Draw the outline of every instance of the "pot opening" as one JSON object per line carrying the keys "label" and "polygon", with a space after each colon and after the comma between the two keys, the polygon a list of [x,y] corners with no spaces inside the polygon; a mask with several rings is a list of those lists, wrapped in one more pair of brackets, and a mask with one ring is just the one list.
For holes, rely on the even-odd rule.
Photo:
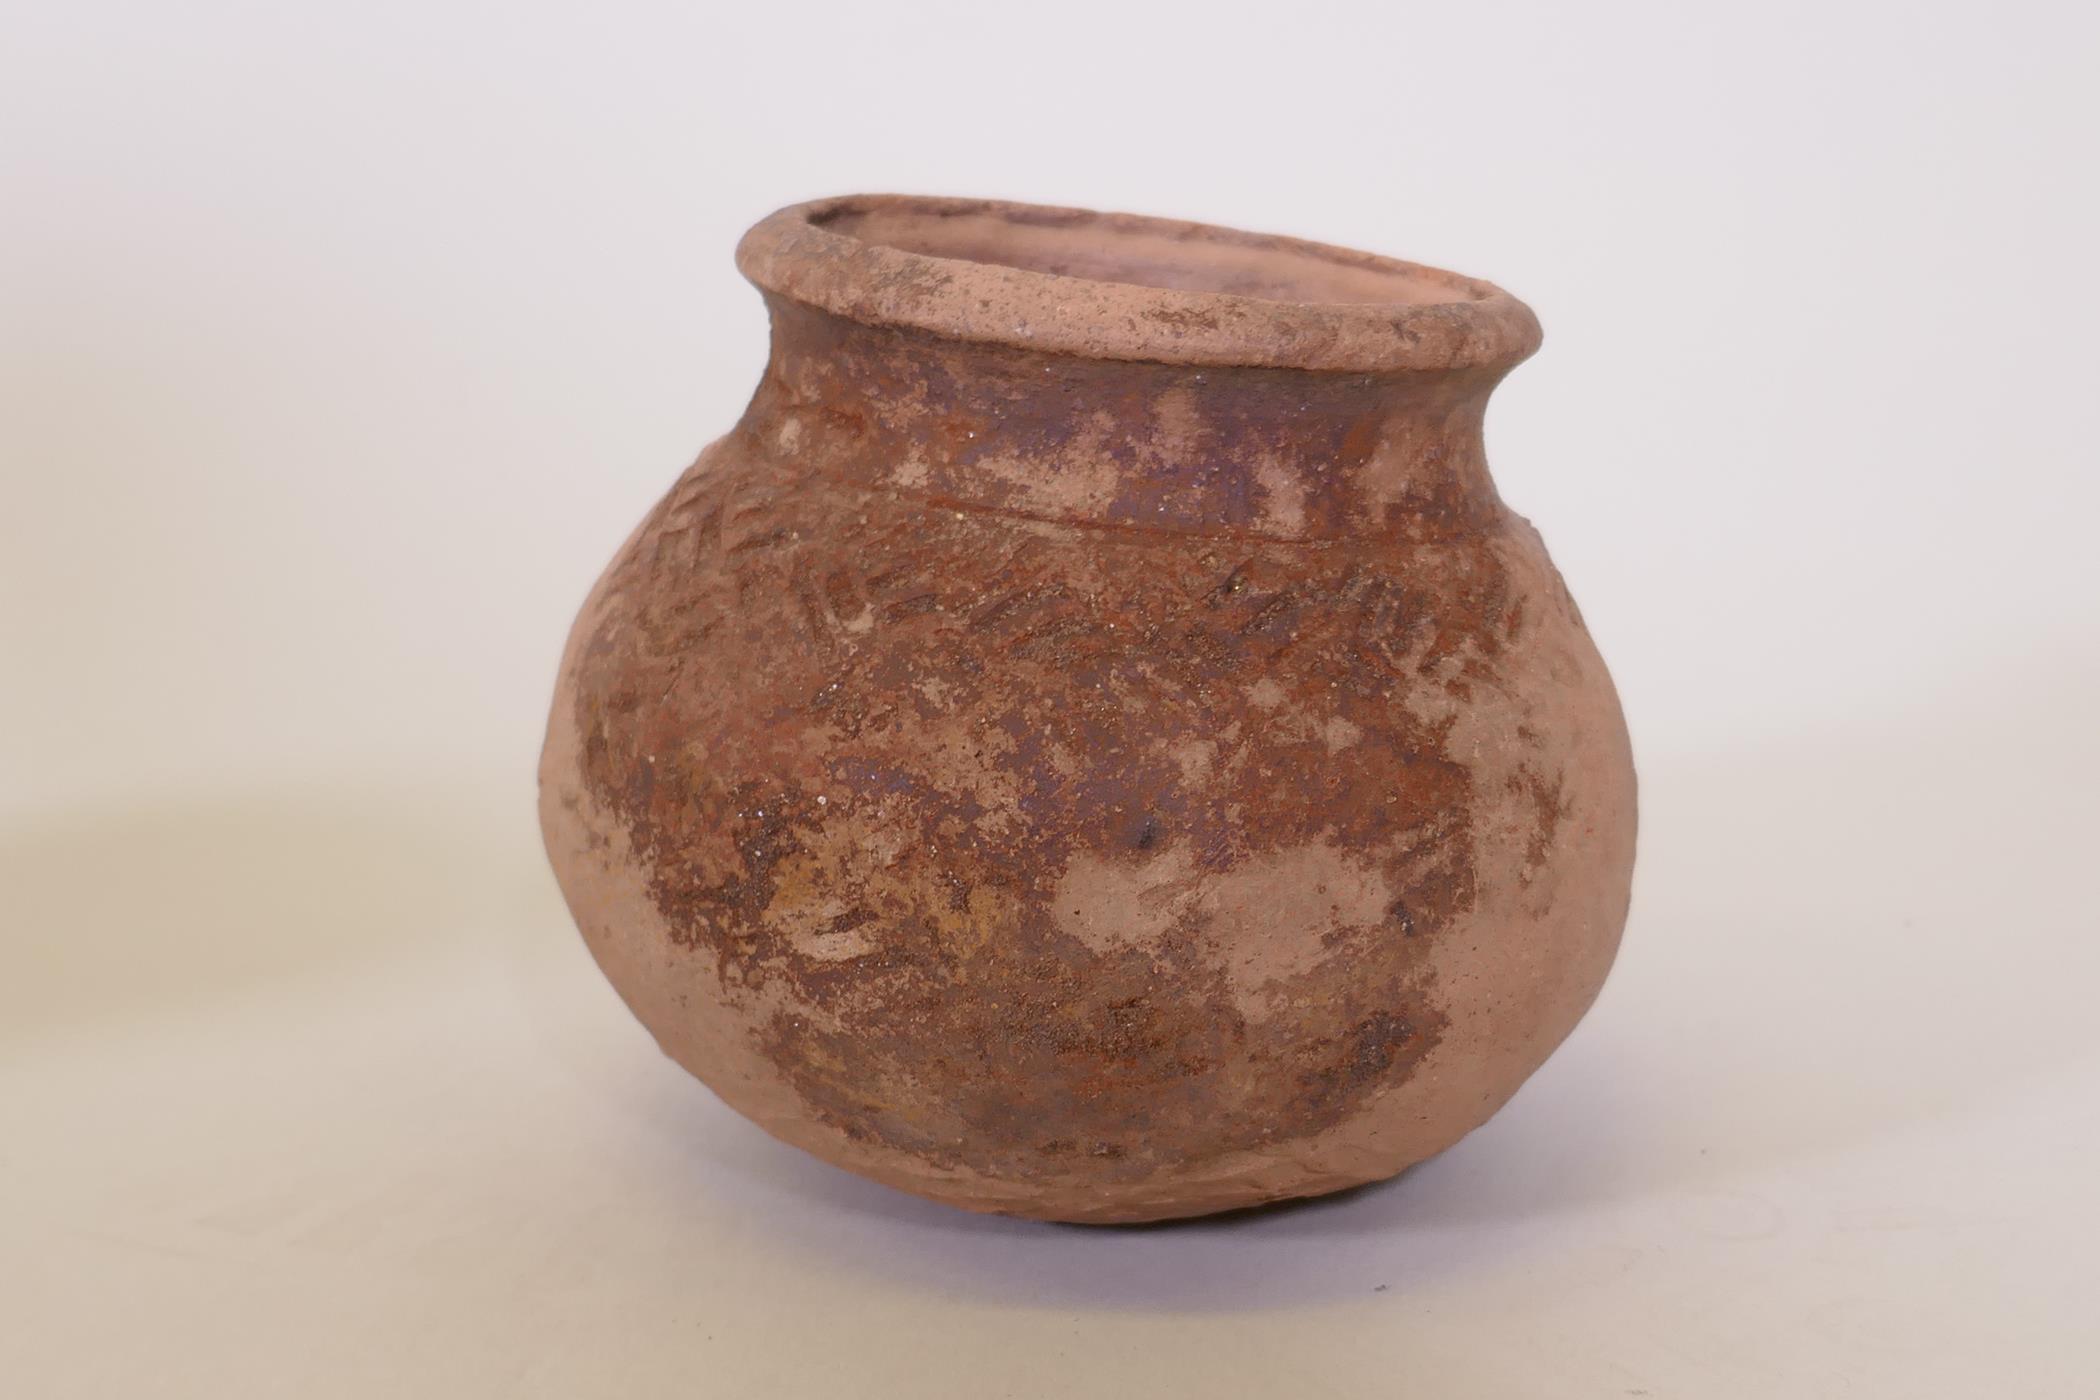
{"label": "pot opening", "polygon": [[851,204],[812,216],[810,223],[867,243],[915,254],[1107,283],[1293,303],[1414,306],[1480,300],[1480,293],[1448,277],[1382,259],[1280,239],[1263,239],[1211,226],[1116,218],[1078,210],[903,201],[855,207]]}
{"label": "pot opening", "polygon": [[1538,347],[1538,323],[1524,304],[1490,284],[1446,271],[1329,245],[1171,220],[984,200],[853,194],[782,209],[749,230],[738,250],[739,267],[763,291],[863,324],[923,331],[951,339],[1101,359],[1355,372],[1505,371]]}

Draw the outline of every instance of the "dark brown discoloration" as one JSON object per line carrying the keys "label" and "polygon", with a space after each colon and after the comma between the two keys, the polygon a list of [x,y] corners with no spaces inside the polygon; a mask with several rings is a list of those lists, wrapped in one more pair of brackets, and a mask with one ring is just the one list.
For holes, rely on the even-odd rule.
{"label": "dark brown discoloration", "polygon": [[902,1183],[973,1182],[1016,1209],[1036,1190],[1051,1214],[1121,1217],[1245,1202],[1301,1144],[1338,1141],[1460,1031],[1483,1035],[1477,926],[1510,886],[1532,889],[1523,919],[1554,919],[1565,824],[1601,798],[1558,718],[1580,626],[1488,482],[1479,444],[1481,406],[1506,364],[1352,372],[1096,360],[859,323],[774,296],[775,353],[744,422],[688,472],[623,551],[579,624],[558,716],[562,823],[611,825],[646,890],[665,945],[708,975],[683,985],[704,1025],[650,1021],[670,1049],[701,1035],[779,1086],[749,1089],[777,1116],[791,1094],[806,1125],[781,1130]]}
{"label": "dark brown discoloration", "polygon": [[[778,1021],[766,1050],[842,1129],[848,1103],[887,1103],[855,1128],[885,1141],[899,1115],[957,1146],[946,1154],[988,1172],[1006,1168],[998,1123],[1026,1118],[1054,1137],[1121,1144],[1118,1175],[1328,1126],[1434,1046],[1442,1022],[1412,942],[1466,911],[1472,886],[1468,774],[1444,752],[1446,727],[1394,709],[1394,685],[1415,685],[1449,653],[1445,592],[1353,547],[1270,551],[1225,541],[1162,552],[1153,538],[942,511],[887,495],[835,493],[770,463],[705,473],[714,489],[668,507],[657,529],[675,534],[688,513],[723,513],[753,537],[798,542],[659,564],[663,552],[637,547],[613,576],[624,605],[592,638],[576,695],[588,790],[628,828],[674,938],[715,952],[727,989],[784,980],[857,1049],[840,1063],[821,1034]],[[1062,926],[1053,905],[1076,856],[1197,881],[1311,846],[1358,853],[1382,893],[1375,922],[1331,926],[1329,956],[1281,982],[1259,1019],[1237,1005],[1211,919],[1192,903],[1132,947],[1092,949]],[[1367,1077],[1359,1040],[1326,1031],[1338,1009],[1361,1022],[1402,1013],[1411,1030]],[[792,583],[820,540],[828,558],[857,561],[828,591],[855,610],[808,606]],[[998,1070],[945,1082],[925,1072],[934,1056]],[[1491,551],[1475,549],[1440,578],[1496,571]],[[766,700],[719,683],[724,674],[767,678]],[[1494,583],[1451,591],[1496,597]],[[1404,901],[1404,927],[1383,916]]]}
{"label": "dark brown discoloration", "polygon": [[1526,859],[1531,867],[1544,867],[1549,860],[1561,823],[1569,813],[1563,794],[1564,779],[1557,777],[1549,782],[1537,769],[1525,766],[1511,780],[1512,788],[1529,799],[1533,810],[1533,820],[1526,846]]}
{"label": "dark brown discoloration", "polygon": [[[1290,370],[1234,370],[1093,360],[950,342],[925,333],[861,326],[772,297],[776,349],[745,424],[771,437],[760,445],[834,480],[1044,518],[1131,525],[1144,529],[1314,539],[1406,529],[1411,534],[1480,532],[1499,511],[1480,446],[1480,410],[1500,371],[1476,370],[1433,376],[1314,374]],[[1411,468],[1399,474],[1365,469],[1380,457]]]}

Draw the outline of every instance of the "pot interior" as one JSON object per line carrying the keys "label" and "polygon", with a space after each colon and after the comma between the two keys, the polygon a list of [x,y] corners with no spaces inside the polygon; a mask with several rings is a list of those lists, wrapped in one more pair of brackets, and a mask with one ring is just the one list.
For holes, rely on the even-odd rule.
{"label": "pot interior", "polygon": [[1259,239],[1201,225],[1119,219],[1079,211],[1021,208],[957,208],[903,201],[835,210],[811,220],[832,232],[915,254],[1104,282],[1292,303],[1424,306],[1478,299],[1446,280],[1360,254],[1361,261],[1326,255],[1316,247]]}

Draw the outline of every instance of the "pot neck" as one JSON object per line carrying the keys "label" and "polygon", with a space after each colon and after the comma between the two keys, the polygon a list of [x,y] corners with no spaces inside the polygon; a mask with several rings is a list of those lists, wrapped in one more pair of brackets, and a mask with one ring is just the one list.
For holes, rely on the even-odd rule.
{"label": "pot neck", "polygon": [[1429,537],[1478,529],[1502,510],[1487,471],[1481,436],[1482,412],[1506,365],[1364,372],[1149,362],[1089,357],[948,337],[913,328],[870,325],[769,293],[773,343],[765,375],[737,431],[760,453],[786,468],[869,489],[911,495],[933,504],[1111,527],[1294,540],[1376,536]]}

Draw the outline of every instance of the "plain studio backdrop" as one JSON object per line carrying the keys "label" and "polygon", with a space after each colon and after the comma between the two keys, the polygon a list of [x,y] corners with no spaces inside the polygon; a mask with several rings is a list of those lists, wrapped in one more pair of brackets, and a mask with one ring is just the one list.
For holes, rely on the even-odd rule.
{"label": "plain studio backdrop", "polygon": [[[11,3],[0,41],[0,1371],[25,1395],[2090,1395],[2097,1382],[2100,941],[2091,896],[2099,691],[2094,15],[2089,5],[236,4]],[[531,775],[560,640],[589,582],[648,504],[741,410],[764,356],[763,313],[729,258],[740,231],[779,204],[855,190],[986,195],[1178,216],[1353,245],[1493,279],[1537,308],[1547,343],[1495,398],[1488,443],[1502,494],[1542,529],[1620,682],[1643,773],[1643,842],[1633,915],[1615,979],[1575,1037],[1491,1125],[1398,1182],[1311,1207],[1168,1229],[1093,1231],[972,1218],[861,1183],[773,1144],[657,1055],[587,961],[538,853]]]}

